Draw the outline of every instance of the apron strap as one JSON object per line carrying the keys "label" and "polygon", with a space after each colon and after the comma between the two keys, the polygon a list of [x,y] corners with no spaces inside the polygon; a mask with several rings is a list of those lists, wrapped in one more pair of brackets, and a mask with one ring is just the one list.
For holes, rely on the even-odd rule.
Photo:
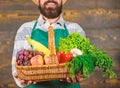
{"label": "apron strap", "polygon": [[68,30],[65,23],[64,22],[64,27],[67,33],[68,34],[69,34]]}
{"label": "apron strap", "polygon": [[66,31],[67,29],[67,28],[64,22],[64,27]]}
{"label": "apron strap", "polygon": [[38,22],[37,20],[36,20],[32,29],[31,36],[33,33],[33,32],[35,29]]}
{"label": "apron strap", "polygon": [[36,19],[36,23],[35,21],[32,31],[33,30],[36,28],[38,21]]}

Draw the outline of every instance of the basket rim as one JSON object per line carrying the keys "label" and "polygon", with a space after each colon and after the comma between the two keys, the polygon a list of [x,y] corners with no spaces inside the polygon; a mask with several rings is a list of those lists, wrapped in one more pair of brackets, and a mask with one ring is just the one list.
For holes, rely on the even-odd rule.
{"label": "basket rim", "polygon": [[54,66],[52,67],[56,66],[65,65],[65,63],[53,64],[46,65],[48,64],[41,65],[31,66],[33,65],[27,66],[19,66],[15,60],[15,67],[20,68],[31,68],[31,67],[35,68],[38,67],[36,68],[41,67],[49,67]]}

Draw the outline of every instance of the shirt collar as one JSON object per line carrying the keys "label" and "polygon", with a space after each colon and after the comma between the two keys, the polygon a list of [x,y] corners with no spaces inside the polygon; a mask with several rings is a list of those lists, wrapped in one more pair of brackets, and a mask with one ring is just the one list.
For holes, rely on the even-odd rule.
{"label": "shirt collar", "polygon": [[[64,26],[65,22],[63,18],[62,17],[61,15],[60,18],[60,19],[56,22],[52,24],[57,24],[61,26]],[[43,18],[41,14],[38,19],[38,25],[40,25],[40,26],[45,24],[46,22]]]}

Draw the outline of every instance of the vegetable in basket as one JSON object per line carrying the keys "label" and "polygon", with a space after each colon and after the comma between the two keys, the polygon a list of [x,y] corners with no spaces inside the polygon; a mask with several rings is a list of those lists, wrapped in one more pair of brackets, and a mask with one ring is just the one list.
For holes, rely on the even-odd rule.
{"label": "vegetable in basket", "polygon": [[46,47],[40,43],[28,37],[26,37],[26,40],[32,45],[34,49],[40,52],[41,51],[45,53],[43,54],[50,54],[50,50]]}
{"label": "vegetable in basket", "polygon": [[81,50],[82,54],[83,55],[79,55],[75,57],[73,57],[71,61],[66,63],[66,67],[70,67],[70,74],[72,77],[76,74],[82,73],[86,78],[89,77],[90,74],[94,72],[95,67],[97,66],[101,69],[104,69],[104,75],[108,75],[110,79],[111,78],[117,77],[116,76],[116,75],[114,71],[113,70],[113,58],[107,55],[107,53],[105,51],[101,50],[94,45],[91,44],[89,38],[85,38],[84,36],[80,36],[79,33],[75,32],[76,33],[73,33],[67,36],[67,38],[61,38],[59,41],[58,51],[69,52],[74,48],[76,48],[80,50]]}
{"label": "vegetable in basket", "polygon": [[65,53],[63,51],[59,51],[58,53],[57,51],[57,56],[59,63],[63,63],[71,61],[71,60],[73,56],[71,52]]}

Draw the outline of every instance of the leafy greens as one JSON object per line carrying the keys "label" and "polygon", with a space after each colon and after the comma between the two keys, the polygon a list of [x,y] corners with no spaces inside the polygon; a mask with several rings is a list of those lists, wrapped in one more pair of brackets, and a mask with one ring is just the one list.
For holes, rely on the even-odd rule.
{"label": "leafy greens", "polygon": [[85,38],[84,36],[80,36],[79,33],[75,32],[75,33],[70,34],[65,38],[60,38],[59,43],[58,49],[59,51],[70,52],[71,49],[76,48],[80,49],[82,51],[83,55],[80,55],[73,58],[72,61],[66,63],[66,66],[69,67],[70,67],[70,74],[72,78],[74,75],[80,73],[81,71],[85,78],[86,78],[92,73],[94,72],[95,66],[97,66],[101,69],[104,69],[104,75],[108,75],[110,79],[111,78],[117,77],[116,76],[116,75],[113,70],[113,58],[107,55],[107,53],[105,51],[101,50],[94,45],[91,44],[89,38]]}

